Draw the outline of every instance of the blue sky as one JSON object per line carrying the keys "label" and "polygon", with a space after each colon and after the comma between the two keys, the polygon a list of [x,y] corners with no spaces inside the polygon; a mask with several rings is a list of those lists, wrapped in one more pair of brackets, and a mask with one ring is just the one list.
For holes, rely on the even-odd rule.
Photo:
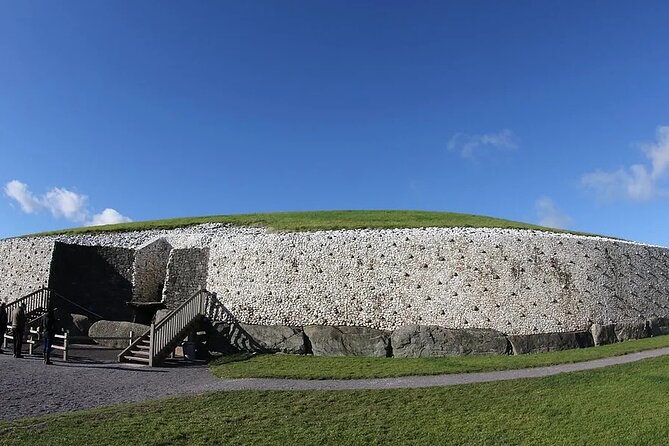
{"label": "blue sky", "polygon": [[252,2],[200,1],[0,1],[0,237],[128,219],[145,220],[184,216],[323,209],[420,209],[473,213],[598,233],[669,246],[669,26],[669,2],[549,1],[256,1]]}

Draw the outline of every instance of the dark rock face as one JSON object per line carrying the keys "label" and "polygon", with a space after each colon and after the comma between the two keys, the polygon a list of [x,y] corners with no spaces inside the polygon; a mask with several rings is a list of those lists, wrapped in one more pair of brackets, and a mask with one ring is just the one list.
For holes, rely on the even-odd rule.
{"label": "dark rock face", "polygon": [[206,287],[207,283],[207,277],[209,253],[209,248],[191,248],[187,249],[172,249],[167,266],[167,273],[163,291],[164,303],[167,309],[172,310],[176,308],[183,302],[194,294],[198,289]]}
{"label": "dark rock face", "polygon": [[662,317],[652,318],[649,322],[649,327],[651,336],[656,336],[669,334],[669,317]]}
{"label": "dark rock face", "polygon": [[623,322],[615,324],[615,332],[617,340],[621,342],[624,341],[634,339],[640,339],[645,338],[650,336],[649,330],[647,328],[645,321],[639,321],[635,322]]}
{"label": "dark rock face", "polygon": [[532,353],[546,352],[563,350],[590,347],[594,345],[592,334],[589,332],[569,332],[567,333],[546,333],[527,335],[513,335],[508,337],[514,355]]}
{"label": "dark rock face", "polygon": [[124,339],[111,340],[99,339],[94,339],[96,343],[104,346],[116,348],[126,348],[129,344],[128,339],[132,330],[134,338],[141,335],[149,329],[149,326],[144,325],[131,322],[121,321],[116,321],[102,320],[94,323],[90,328],[88,332],[89,336],[93,338],[100,337],[119,337]]}
{"label": "dark rock face", "polygon": [[284,326],[267,326],[240,324],[227,324],[218,326],[217,330],[221,338],[218,343],[222,340],[235,350],[240,351],[264,353],[276,353],[305,354],[305,349],[304,334],[301,328]]}
{"label": "dark rock face", "polygon": [[[106,319],[113,320],[131,320],[132,312],[126,303],[132,299],[132,271],[134,259],[134,250],[114,247],[73,245],[56,242],[54,250],[49,282],[49,287],[66,298],[97,314]],[[70,313],[76,313],[83,310],[64,302],[59,304],[65,310]]]}
{"label": "dark rock face", "polygon": [[617,339],[615,331],[615,325],[613,324],[601,325],[597,324],[593,324],[590,331],[592,335],[594,344],[596,346],[609,344],[617,342]]}
{"label": "dark rock face", "polygon": [[315,356],[360,356],[383,357],[387,357],[390,349],[390,332],[365,327],[333,326],[305,326],[304,332],[310,342],[312,351]]}
{"label": "dark rock face", "polygon": [[393,332],[391,340],[394,357],[431,357],[494,354],[506,354],[508,350],[508,343],[506,337],[498,331],[485,329],[449,329],[437,326],[408,325],[399,328]]}
{"label": "dark rock face", "polygon": [[88,336],[89,331],[92,324],[91,320],[87,316],[78,314],[71,314],[71,324],[69,329],[71,334],[75,333],[79,336]]}

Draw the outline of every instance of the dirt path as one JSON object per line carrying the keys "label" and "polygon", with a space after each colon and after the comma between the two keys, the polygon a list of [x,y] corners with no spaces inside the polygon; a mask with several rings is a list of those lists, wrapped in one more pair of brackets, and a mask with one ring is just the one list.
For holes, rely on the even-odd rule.
{"label": "dirt path", "polygon": [[264,390],[340,390],[412,388],[444,386],[546,376],[628,363],[669,354],[669,348],[659,349],[579,363],[526,369],[480,373],[351,380],[308,380],[248,379],[222,380],[215,377],[204,364],[155,368],[99,361],[65,362],[56,359],[54,366],[45,366],[39,358],[16,359],[7,354],[0,355],[0,393],[2,400],[0,407],[0,420],[5,420],[80,410],[126,402],[135,402],[177,395],[189,395],[213,391]]}

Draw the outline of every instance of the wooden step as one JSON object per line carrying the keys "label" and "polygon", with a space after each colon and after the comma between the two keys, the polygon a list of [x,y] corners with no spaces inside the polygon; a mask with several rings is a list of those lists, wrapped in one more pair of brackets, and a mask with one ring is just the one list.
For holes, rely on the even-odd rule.
{"label": "wooden step", "polygon": [[149,350],[150,348],[150,344],[148,343],[146,344],[136,344],[135,347],[142,350]]}
{"label": "wooden step", "polygon": [[126,355],[122,358],[128,361],[138,362],[147,364],[149,363],[149,359],[147,358],[132,356],[131,356]]}
{"label": "wooden step", "polygon": [[147,357],[149,356],[149,352],[145,350],[131,350],[130,353],[131,355],[136,356],[143,357]]}

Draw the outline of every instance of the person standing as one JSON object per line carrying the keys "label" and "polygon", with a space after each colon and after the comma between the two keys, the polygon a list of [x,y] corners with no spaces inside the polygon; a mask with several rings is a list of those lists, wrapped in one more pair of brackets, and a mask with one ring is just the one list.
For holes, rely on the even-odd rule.
{"label": "person standing", "polygon": [[55,326],[55,321],[54,316],[53,309],[50,305],[42,319],[43,351],[43,360],[44,364],[51,365],[50,356],[52,338],[54,334]]}
{"label": "person standing", "polygon": [[22,358],[22,346],[26,323],[25,306],[24,304],[20,304],[12,313],[12,326],[14,345],[14,358]]}
{"label": "person standing", "polygon": [[0,304],[0,354],[4,353],[1,347],[4,342],[4,335],[6,331],[8,323],[8,319],[7,314],[6,305],[3,300]]}

